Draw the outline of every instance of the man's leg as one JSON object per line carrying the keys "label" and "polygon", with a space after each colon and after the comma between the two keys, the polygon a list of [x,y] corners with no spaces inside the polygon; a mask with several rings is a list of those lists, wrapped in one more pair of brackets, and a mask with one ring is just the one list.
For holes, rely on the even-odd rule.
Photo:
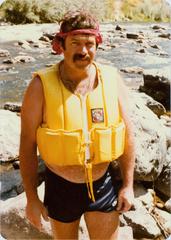
{"label": "man's leg", "polygon": [[86,212],[84,215],[85,220],[87,227],[89,233],[90,239],[95,240],[95,239],[102,240],[106,239],[111,240],[118,240],[119,221],[119,216],[118,212],[114,211],[108,212],[110,213],[105,213],[97,211],[93,211],[91,212]]}
{"label": "man's leg", "polygon": [[78,230],[80,219],[77,220],[73,222],[69,223],[65,223],[55,220],[51,218],[50,217],[50,221],[52,229],[54,239],[72,239],[77,240],[78,238]]}

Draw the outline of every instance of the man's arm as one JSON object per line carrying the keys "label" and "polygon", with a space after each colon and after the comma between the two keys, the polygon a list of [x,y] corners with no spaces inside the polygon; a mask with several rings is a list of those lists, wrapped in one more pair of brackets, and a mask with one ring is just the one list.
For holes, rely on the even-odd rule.
{"label": "man's arm", "polygon": [[41,223],[40,219],[41,215],[47,220],[45,209],[41,201],[39,200],[37,192],[37,177],[38,167],[37,150],[36,137],[36,133],[38,126],[42,123],[43,107],[43,91],[41,81],[38,77],[33,79],[28,87],[24,97],[21,113],[21,126],[20,149],[20,169],[23,181],[24,188],[26,193],[27,203],[26,210],[26,214],[31,223],[37,227],[37,228],[41,229]]}
{"label": "man's arm", "polygon": [[130,102],[128,94],[128,90],[126,86],[124,84],[121,78],[119,78],[118,84],[119,102],[120,110],[124,121],[126,126],[126,137],[124,154],[119,158],[120,167],[122,175],[123,183],[122,187],[119,193],[118,200],[118,205],[117,210],[122,212],[127,211],[129,210],[133,202],[134,197],[133,188],[134,167],[135,165],[135,148],[133,132],[133,126],[129,116],[130,111],[129,102]]}

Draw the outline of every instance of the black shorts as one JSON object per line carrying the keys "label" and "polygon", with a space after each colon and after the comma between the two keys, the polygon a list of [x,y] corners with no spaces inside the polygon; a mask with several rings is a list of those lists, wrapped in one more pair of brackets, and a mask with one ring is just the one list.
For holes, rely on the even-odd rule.
{"label": "black shorts", "polygon": [[109,167],[105,174],[99,179],[93,182],[93,187],[95,199],[96,201],[94,202],[89,198],[86,183],[74,183],[67,180],[57,175],[51,171],[47,167],[46,171],[45,184],[45,192],[44,203],[48,211],[48,214],[50,218],[63,222],[71,222],[76,220],[80,218],[82,214],[88,211],[94,211],[109,212],[115,210],[117,203],[117,197],[119,188],[119,184],[115,182],[112,174],[112,170],[109,164]]}

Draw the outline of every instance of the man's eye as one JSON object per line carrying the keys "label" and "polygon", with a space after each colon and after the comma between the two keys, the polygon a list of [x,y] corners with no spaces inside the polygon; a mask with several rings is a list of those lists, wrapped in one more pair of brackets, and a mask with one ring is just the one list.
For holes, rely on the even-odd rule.
{"label": "man's eye", "polygon": [[94,45],[94,43],[90,42],[89,41],[86,45],[89,47],[95,46]]}

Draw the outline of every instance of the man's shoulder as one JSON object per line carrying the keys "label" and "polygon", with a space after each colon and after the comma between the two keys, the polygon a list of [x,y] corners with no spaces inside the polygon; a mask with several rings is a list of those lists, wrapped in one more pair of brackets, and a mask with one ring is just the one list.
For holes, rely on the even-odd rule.
{"label": "man's shoulder", "polygon": [[56,64],[54,64],[48,67],[42,68],[37,70],[35,73],[40,74],[47,74],[56,70],[58,63]]}

